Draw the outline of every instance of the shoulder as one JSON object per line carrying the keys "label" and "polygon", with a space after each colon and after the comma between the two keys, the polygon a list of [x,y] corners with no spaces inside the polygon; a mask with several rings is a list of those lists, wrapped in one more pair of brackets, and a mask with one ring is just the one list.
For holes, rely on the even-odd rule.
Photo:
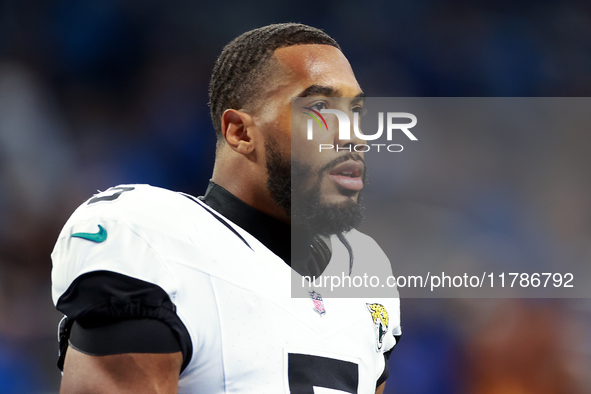
{"label": "shoulder", "polygon": [[196,202],[185,195],[165,189],[147,185],[132,184],[115,186],[103,192],[99,192],[83,203],[71,216],[66,225],[91,217],[113,217],[126,222],[153,222],[169,217],[168,215],[182,212],[189,208],[194,208]]}
{"label": "shoulder", "polygon": [[344,234],[344,237],[351,247],[357,269],[362,266],[366,269],[379,267],[384,274],[391,275],[390,261],[379,245],[372,237],[357,230],[354,229],[349,232]]}
{"label": "shoulder", "polygon": [[[388,279],[392,274],[392,267],[389,259],[375,240],[370,236],[355,229],[346,234],[346,239],[351,243],[355,256],[357,266],[356,268],[369,273],[370,272],[378,276],[381,284],[388,284]],[[376,312],[383,309],[386,321],[390,320],[392,329],[394,336],[400,335],[400,300],[397,288],[387,286],[372,289],[372,293],[379,297],[374,299],[366,304],[371,312]]]}
{"label": "shoulder", "polygon": [[352,230],[344,234],[345,238],[349,241],[350,245],[359,248],[368,248],[372,250],[377,250],[382,251],[376,241],[370,236],[364,233],[363,233],[356,229],[352,229]]}
{"label": "shoulder", "polygon": [[149,185],[130,184],[115,186],[103,192],[97,193],[78,207],[65,224],[58,238],[58,245],[60,240],[71,238],[73,234],[81,232],[96,232],[99,224],[108,231],[107,224],[113,227],[111,232],[116,229],[125,229],[150,243],[163,238],[171,239],[185,239],[189,234],[194,236],[199,234],[206,236],[218,222],[214,217],[215,213],[198,199],[189,195]]}
{"label": "shoulder", "polygon": [[166,289],[175,288],[166,257],[180,248],[190,246],[195,247],[193,239],[207,236],[217,221],[197,199],[175,192],[147,185],[121,185],[96,194],[80,206],[71,216],[60,233],[52,254],[53,267],[52,276],[54,302],[79,275],[95,271],[109,271],[157,284]]}
{"label": "shoulder", "polygon": [[[202,223],[211,214],[203,213],[205,208],[193,198],[167,190],[146,185],[120,185],[98,193],[82,204],[71,216],[62,229],[52,253],[52,297],[57,309],[67,315],[70,322],[88,318],[94,322],[127,319],[156,319],[168,325],[177,334],[187,363],[191,353],[189,335],[185,326],[176,313],[175,298],[179,290],[179,275],[172,270],[170,261],[175,252],[183,248],[188,250],[192,234],[187,235],[190,223]],[[64,344],[68,336],[64,334]]]}

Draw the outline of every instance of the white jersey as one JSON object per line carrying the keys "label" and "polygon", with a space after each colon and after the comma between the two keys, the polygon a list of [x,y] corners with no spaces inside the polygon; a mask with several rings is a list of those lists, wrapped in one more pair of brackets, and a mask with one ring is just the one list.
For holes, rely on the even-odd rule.
{"label": "white jersey", "polygon": [[[61,232],[53,252],[52,297],[56,304],[79,275],[97,271],[109,271],[156,285],[164,290],[176,308],[176,313],[186,328],[192,347],[189,361],[179,377],[179,393],[311,393],[327,392],[374,393],[385,364],[383,353],[392,349],[400,332],[399,299],[328,299],[292,298],[290,292],[291,268],[253,236],[198,200],[185,195],[146,185],[125,185],[99,194],[79,207],[70,218]],[[370,240],[374,248],[380,249],[369,237],[354,230],[346,235],[353,251]],[[340,242],[335,236],[332,243],[337,250]],[[379,249],[378,254],[389,264],[383,252]],[[334,252],[333,259],[342,254]]]}

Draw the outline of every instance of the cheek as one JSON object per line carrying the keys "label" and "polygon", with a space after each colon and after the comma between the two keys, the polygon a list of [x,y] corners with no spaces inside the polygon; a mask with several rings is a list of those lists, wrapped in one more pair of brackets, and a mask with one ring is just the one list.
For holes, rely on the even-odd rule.
{"label": "cheek", "polygon": [[[308,124],[309,118],[304,118],[297,122],[293,122],[291,129],[291,133],[292,155],[305,159],[309,162],[320,162],[330,160],[328,156],[330,156],[333,150],[329,147],[334,143],[334,135],[329,131],[327,131],[324,123],[321,128],[315,121],[312,121],[312,139],[308,138],[309,131]],[[327,122],[329,130],[337,126]]]}
{"label": "cheek", "polygon": [[[307,129],[305,126],[305,122],[293,122],[297,124],[291,125],[291,134],[290,138],[291,150],[292,156],[304,162],[309,162],[311,155],[315,153],[314,145],[316,145],[316,141],[307,139]],[[301,124],[304,123],[304,126]]]}
{"label": "cheek", "polygon": [[289,125],[288,123],[287,128],[281,118],[276,118],[266,122],[262,122],[260,118],[258,124],[259,126],[260,134],[263,138],[258,139],[259,145],[265,149],[268,143],[271,143],[276,151],[280,153],[284,157],[290,158],[291,154],[291,137],[289,131]]}
{"label": "cheek", "polygon": [[291,156],[293,159],[305,164],[307,166],[312,169],[314,177],[317,174],[319,169],[323,167],[324,164],[330,160],[326,152],[319,152],[319,145],[318,141],[311,141],[304,139],[293,138],[292,141],[291,152]]}
{"label": "cheek", "polygon": [[290,136],[291,125],[290,116],[290,108],[277,102],[280,100],[275,100],[269,99],[256,111],[256,115],[254,118],[257,126],[264,130],[266,133],[271,134],[277,140],[288,140]]}

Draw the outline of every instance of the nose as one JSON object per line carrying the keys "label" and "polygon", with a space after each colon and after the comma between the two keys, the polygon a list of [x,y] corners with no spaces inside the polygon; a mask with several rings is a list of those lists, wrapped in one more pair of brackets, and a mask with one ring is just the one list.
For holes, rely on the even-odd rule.
{"label": "nose", "polygon": [[353,152],[355,146],[359,144],[364,144],[365,142],[361,136],[357,135],[354,130],[353,123],[354,121],[358,121],[358,117],[353,116],[352,112],[348,112],[336,109],[322,109],[320,112],[324,114],[332,114],[336,115],[338,127],[332,129],[333,145],[335,150],[339,151],[342,150],[346,150]]}

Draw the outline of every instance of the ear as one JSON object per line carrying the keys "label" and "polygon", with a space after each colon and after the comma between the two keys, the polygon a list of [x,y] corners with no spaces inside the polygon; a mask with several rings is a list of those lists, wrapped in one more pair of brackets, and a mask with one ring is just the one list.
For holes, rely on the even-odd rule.
{"label": "ear", "polygon": [[248,114],[239,110],[227,109],[223,114],[221,120],[221,125],[222,133],[226,141],[231,148],[241,154],[250,154],[254,149],[253,136],[249,129],[252,125],[252,117]]}

